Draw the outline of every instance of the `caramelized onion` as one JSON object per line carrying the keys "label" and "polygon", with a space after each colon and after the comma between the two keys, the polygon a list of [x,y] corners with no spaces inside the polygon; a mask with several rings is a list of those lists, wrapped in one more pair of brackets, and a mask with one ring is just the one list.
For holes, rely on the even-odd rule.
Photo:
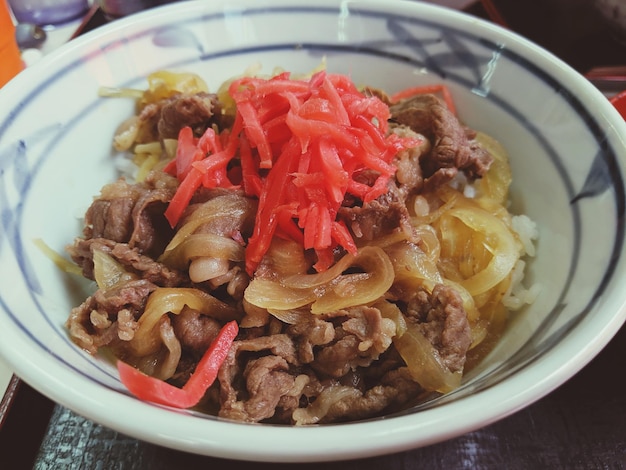
{"label": "caramelized onion", "polygon": [[476,304],[475,298],[461,285],[455,282],[448,279],[444,279],[444,284],[453,287],[460,296],[462,300],[464,308],[466,312],[468,320],[471,324],[476,321],[482,316],[489,319],[490,313],[488,312],[482,312],[485,314],[481,316],[481,312]]}
{"label": "caramelized onion", "polygon": [[[203,226],[209,226],[209,230],[204,230],[205,233],[216,233],[210,229],[211,224],[219,225],[220,221],[229,220],[232,226],[241,226],[249,218],[254,216],[254,209],[252,201],[238,194],[225,194],[213,198],[206,202],[201,204],[184,220],[174,236],[166,248],[166,252],[172,250],[198,229]],[[233,235],[231,234],[217,233],[217,235]]]}
{"label": "caramelized onion", "polygon": [[388,256],[380,247],[363,247],[350,265],[363,269],[364,273],[352,274],[343,274],[327,286],[323,293],[311,306],[311,313],[320,313],[339,310],[347,307],[371,303],[384,295],[392,286],[394,279],[394,268]]}
{"label": "caramelized onion", "polygon": [[[347,254],[328,270],[320,273],[291,275],[281,280],[272,280],[260,278],[253,279],[244,294],[246,300],[254,305],[268,309],[285,310],[296,309],[311,303],[311,313],[315,314],[334,311],[353,306],[371,303],[384,295],[392,285],[394,278],[393,266],[387,254],[379,247],[362,247],[357,256]],[[359,272],[351,273],[343,273],[350,268],[357,268]]]}
{"label": "caramelized onion", "polygon": [[122,265],[111,256],[99,249],[95,248],[93,251],[94,277],[99,289],[107,290],[121,284],[137,278],[137,276],[126,271]]}
{"label": "caramelized onion", "polygon": [[397,305],[386,300],[382,300],[378,302],[373,306],[379,309],[383,318],[391,319],[394,323],[396,327],[396,336],[402,336],[406,332],[407,328],[407,323],[405,317],[400,309]]}
{"label": "caramelized onion", "polygon": [[507,152],[501,144],[491,137],[479,131],[474,139],[493,156],[493,161],[487,173],[480,179],[475,182],[475,186],[477,190],[479,199],[489,199],[501,205],[506,203],[512,178]]}
{"label": "caramelized onion", "polygon": [[301,425],[314,424],[320,422],[328,413],[333,405],[345,399],[356,398],[361,397],[361,392],[352,387],[340,385],[333,385],[323,390],[318,396],[315,401],[306,408],[298,408],[293,412],[292,417],[296,425]]}
{"label": "caramelized onion", "polygon": [[430,289],[436,284],[442,283],[443,279],[434,261],[415,244],[406,242],[407,243],[399,243],[390,247],[386,250],[395,270],[396,281],[408,281],[412,283],[416,282]]}
{"label": "caramelized onion", "polygon": [[142,97],[141,104],[143,105],[165,99],[177,94],[193,94],[203,92],[207,94],[209,90],[205,81],[199,75],[189,72],[173,72],[165,70],[159,70],[148,75],[147,80],[150,88],[144,92]]}
{"label": "caramelized onion", "polygon": [[397,350],[404,360],[413,379],[423,387],[426,391],[436,391],[442,393],[446,393],[452,391],[460,385],[462,374],[461,372],[452,372],[446,367],[441,358],[438,351],[428,340],[420,330],[418,326],[414,324],[409,324],[405,333],[401,336],[397,336],[392,339]]}
{"label": "caramelized onion", "polygon": [[340,275],[352,265],[356,258],[354,255],[347,254],[343,257],[327,270],[313,274],[295,274],[284,278],[280,283],[286,287],[296,289],[312,289],[330,284],[333,280],[337,279]]}
{"label": "caramelized onion", "polygon": [[138,136],[140,120],[138,116],[132,116],[121,123],[115,133],[113,140],[113,145],[116,150],[121,152],[130,149]]}
{"label": "caramelized onion", "polygon": [[164,360],[159,365],[156,377],[162,380],[167,380],[173,376],[179,363],[182,351],[180,342],[176,336],[174,330],[169,321],[165,321],[160,323],[159,331],[159,335],[167,350],[167,354]]}
{"label": "caramelized onion", "polygon": [[[471,230],[483,236],[476,238],[464,237],[462,231],[457,230],[453,232],[444,231],[442,235],[448,242],[454,245],[463,252],[460,260],[478,261],[478,268],[471,266],[472,275],[458,282],[473,296],[483,293],[500,283],[510,274],[519,257],[519,243],[506,225],[497,217],[479,208],[455,207],[445,215],[458,219]],[[491,259],[484,264],[484,259],[480,260],[480,253],[489,254]]]}
{"label": "caramelized onion", "polygon": [[267,309],[288,310],[295,309],[309,304],[315,300],[316,296],[313,289],[296,289],[291,287],[287,287],[276,281],[262,278],[255,278],[249,284],[244,293],[244,299],[251,304],[255,306]]}
{"label": "caramelized onion", "polygon": [[436,230],[430,225],[421,224],[415,228],[416,233],[420,240],[418,245],[431,262],[436,263],[439,259],[441,250],[440,243]]}
{"label": "caramelized onion", "polygon": [[289,310],[267,309],[270,314],[284,323],[289,324],[296,324],[306,322],[310,316],[310,312],[307,310],[301,310],[292,309],[294,310]]}
{"label": "caramelized onion", "polygon": [[447,185],[443,185],[436,189],[433,194],[429,193],[416,196],[416,198],[424,198],[427,200],[418,202],[421,205],[428,205],[430,211],[422,216],[422,210],[418,209],[420,213],[414,215],[411,219],[414,226],[425,225],[430,225],[444,214],[448,210],[453,207],[460,193]]}
{"label": "caramelized onion", "polygon": [[305,257],[304,250],[301,244],[294,241],[276,237],[272,242],[263,262],[267,264],[279,276],[288,276],[288,275],[305,273],[310,266]]}
{"label": "caramelized onion", "polygon": [[160,335],[156,326],[163,315],[170,313],[179,314],[185,306],[189,307],[220,320],[227,321],[240,316],[236,310],[207,293],[198,289],[190,288],[158,288],[150,294],[143,315],[139,318],[136,332],[130,343],[135,353],[140,356],[145,356],[158,350],[161,343]]}
{"label": "caramelized onion", "polygon": [[196,258],[205,257],[236,261],[242,261],[244,258],[244,248],[236,240],[219,235],[207,233],[195,233],[190,235],[172,249],[168,249],[160,256],[159,261],[175,269],[183,270],[187,268],[190,261]]}
{"label": "caramelized onion", "polygon": [[217,278],[224,275],[229,272],[230,265],[228,261],[220,258],[202,257],[194,258],[189,267],[189,276],[192,282],[198,283]]}

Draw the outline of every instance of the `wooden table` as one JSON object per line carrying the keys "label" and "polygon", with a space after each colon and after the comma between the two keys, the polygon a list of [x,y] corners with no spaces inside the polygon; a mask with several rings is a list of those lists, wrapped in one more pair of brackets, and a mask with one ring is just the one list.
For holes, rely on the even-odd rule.
{"label": "wooden table", "polygon": [[[622,327],[607,347],[574,377],[552,393],[521,411],[487,427],[451,440],[413,451],[367,459],[323,464],[326,470],[435,469],[626,469],[626,392],[624,388],[626,349],[626,327]],[[182,453],[133,439],[83,418],[49,400],[25,384],[15,379],[8,392],[13,395],[0,432],[0,469],[34,468],[39,469],[136,469],[205,468],[214,470],[240,468],[259,470],[301,469],[319,469],[320,464],[280,464],[236,462]],[[550,19],[544,15],[536,16],[538,6],[547,4],[534,0],[519,2],[499,2],[511,26],[558,54],[583,73],[595,66],[614,65],[626,60],[626,47],[608,38],[602,28],[584,28],[576,38],[571,38],[571,27],[562,22],[546,34],[540,27]],[[548,15],[558,15],[557,6],[564,0],[551,0]],[[479,4],[467,9],[471,13],[483,17],[487,16]],[[581,2],[567,0],[566,5],[580,9]],[[562,20],[571,20],[565,15]]]}

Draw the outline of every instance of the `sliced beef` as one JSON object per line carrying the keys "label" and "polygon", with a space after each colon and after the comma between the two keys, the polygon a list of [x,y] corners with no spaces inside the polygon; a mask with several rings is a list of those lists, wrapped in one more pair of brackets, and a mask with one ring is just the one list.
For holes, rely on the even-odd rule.
{"label": "sliced beef", "polygon": [[451,372],[463,371],[467,352],[471,343],[471,331],[461,296],[454,288],[438,283],[430,294],[425,290],[418,290],[408,305],[407,316],[418,324],[426,337],[435,347],[439,352],[444,363]]}
{"label": "sliced beef", "polygon": [[[297,374],[291,369],[298,365],[297,357],[294,345],[290,337],[282,333],[270,336],[240,340],[234,342],[224,363],[220,369],[218,376],[220,387],[220,416],[246,422],[259,422],[273,417],[277,410],[279,403],[296,406],[306,380],[297,381]],[[289,400],[292,396],[295,400]]]}
{"label": "sliced beef", "polygon": [[384,90],[373,87],[367,86],[362,89],[363,94],[369,97],[376,97],[382,101],[389,106],[391,105],[391,101],[388,95]]}
{"label": "sliced beef", "polygon": [[245,404],[245,408],[250,416],[257,422],[264,419],[270,418],[276,413],[276,408],[283,397],[289,394],[295,384],[295,378],[289,371],[289,365],[285,359],[278,356],[271,355],[262,357],[247,362],[243,375],[249,397]]}
{"label": "sliced beef", "polygon": [[110,199],[98,199],[94,201],[88,210],[86,216],[90,231],[88,236],[118,241],[126,241],[131,238],[132,224],[130,223],[132,211],[135,204],[135,198],[131,195]]}
{"label": "sliced beef", "polygon": [[359,389],[359,393],[347,394],[346,398],[332,404],[328,411],[320,421],[320,423],[328,423],[357,420],[372,417],[394,411],[419,395],[421,390],[419,385],[413,381],[407,369],[401,368],[389,372],[379,379],[377,384],[362,393]]}
{"label": "sliced beef", "polygon": [[128,243],[130,247],[138,249],[140,253],[157,258],[173,235],[173,231],[164,216],[165,210],[175,191],[176,185],[164,172],[157,172],[162,175],[159,180],[147,179],[145,183],[131,184],[122,179],[103,188],[99,197],[95,199],[85,214],[85,227],[84,232],[85,238],[102,238],[121,243]]}
{"label": "sliced beef", "polygon": [[222,129],[230,125],[231,118],[223,114],[221,105],[216,94],[202,93],[193,94],[181,94],[144,106],[139,115],[142,131],[140,142],[158,141],[164,139],[177,139],[180,130],[184,127],[191,127],[196,136],[201,136],[207,128],[217,125],[218,129]]}
{"label": "sliced beef", "polygon": [[[332,340],[314,349],[314,359],[309,364],[317,373],[328,377],[339,378],[360,367],[366,367],[376,360],[390,347],[395,330],[395,325],[392,321],[383,318],[381,312],[377,308],[365,306],[359,306],[326,314],[321,314],[320,319],[334,324],[334,334]],[[301,344],[314,344],[322,339],[326,340],[331,337],[331,333],[325,328],[304,330],[296,340]]]}
{"label": "sliced beef", "polygon": [[[301,400],[314,402],[323,390],[336,379],[351,386],[359,386],[357,376],[390,348],[396,325],[390,320],[383,318],[380,310],[372,307],[362,306],[314,316],[307,321],[286,326],[283,333],[241,339],[235,342],[226,361],[219,374],[221,402],[220,416],[252,422],[290,419],[288,415],[301,406]],[[361,412],[353,411],[354,416],[364,412],[366,404],[374,395],[369,396],[353,406]],[[394,399],[388,398],[381,401],[383,407],[388,406]],[[342,409],[337,415],[345,415],[349,412]],[[389,392],[389,396],[398,394]],[[385,368],[381,373],[388,373]]]}
{"label": "sliced beef", "polygon": [[389,185],[389,191],[371,202],[363,204],[353,201],[344,201],[343,205],[339,208],[337,218],[343,220],[357,238],[369,241],[397,230],[405,231],[411,239],[413,235],[413,229],[410,223],[410,217],[404,201],[405,196],[392,181]]}
{"label": "sliced beef", "polygon": [[220,188],[200,188],[195,194],[186,210],[180,223],[181,227],[189,219],[193,218],[196,211],[203,208],[204,203],[216,204],[215,211],[219,211],[224,216],[214,217],[207,217],[207,221],[196,229],[195,233],[209,233],[231,238],[235,234],[239,234],[243,237],[248,237],[252,234],[258,201],[244,195],[243,191],[235,190],[227,190]]}
{"label": "sliced beef", "polygon": [[[491,155],[471,140],[473,136],[448,109],[435,95],[423,94],[400,101],[390,107],[392,122],[398,124],[410,127],[414,132],[427,136],[433,148],[419,160],[425,179],[430,178],[441,170],[445,170],[446,180],[453,178],[458,170],[462,170],[471,179],[484,175],[491,163],[492,159]],[[440,183],[443,178],[438,178]]]}
{"label": "sliced beef", "polygon": [[[123,284],[119,287],[106,290],[97,290],[94,295],[90,296],[79,306],[71,310],[66,325],[72,338],[79,346],[93,354],[97,352],[98,348],[120,339],[126,339],[127,327],[138,318],[143,313],[148,295],[158,287],[147,280],[140,279]],[[122,315],[122,321],[119,325],[118,319]]]}
{"label": "sliced beef", "polygon": [[93,238],[89,239],[77,238],[73,245],[66,248],[72,259],[82,269],[83,275],[89,279],[94,280],[94,273],[93,254],[95,249],[111,256],[129,272],[135,274],[139,277],[162,287],[170,287],[185,286],[190,284],[187,274],[170,268],[146,255],[141,254],[137,248],[131,248],[129,244],[116,242],[105,238]]}
{"label": "sliced beef", "polygon": [[189,307],[185,306],[178,315],[172,314],[169,317],[174,333],[180,344],[181,348],[181,357],[175,372],[169,381],[180,388],[187,382],[194,371],[198,362],[207,350],[212,342],[217,336],[222,326],[220,322],[213,318]]}
{"label": "sliced beef", "polygon": [[389,128],[393,133],[403,138],[410,138],[420,143],[417,146],[400,151],[394,158],[393,162],[396,167],[396,172],[395,176],[396,182],[404,198],[410,194],[416,193],[421,191],[424,183],[423,171],[420,165],[420,160],[422,156],[430,151],[430,142],[423,136],[414,131],[407,126],[401,125],[394,125]]}
{"label": "sliced beef", "polygon": [[239,352],[256,353],[261,352],[274,355],[279,356],[286,360],[289,364],[298,365],[299,363],[295,347],[292,338],[285,334],[274,334],[270,336],[262,336],[248,339],[244,339],[238,342],[235,348]]}
{"label": "sliced beef", "polygon": [[320,349],[316,355],[315,360],[311,363],[311,367],[317,372],[325,376],[334,377],[340,377],[346,374],[351,368],[356,366],[360,358],[358,347],[360,343],[359,339],[355,335],[345,335],[336,339],[333,343]]}
{"label": "sliced beef", "polygon": [[314,361],[315,357],[314,347],[323,346],[332,342],[335,338],[335,327],[332,322],[321,318],[317,315],[311,315],[307,321],[300,321],[292,325],[287,326],[286,333],[292,337],[297,345],[297,351],[300,362],[308,364]]}
{"label": "sliced beef", "polygon": [[201,357],[209,347],[211,343],[217,336],[222,326],[218,321],[211,317],[191,308],[186,307],[177,315],[172,315],[171,322],[175,333],[181,344],[182,349],[190,353],[197,358]]}

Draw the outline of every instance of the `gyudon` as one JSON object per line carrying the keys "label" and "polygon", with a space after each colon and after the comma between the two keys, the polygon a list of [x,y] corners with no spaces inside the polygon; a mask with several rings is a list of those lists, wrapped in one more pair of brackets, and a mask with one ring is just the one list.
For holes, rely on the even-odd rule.
{"label": "gyudon", "polygon": [[139,398],[176,407],[193,407],[221,417],[248,422],[297,424],[328,423],[373,417],[397,411],[458,387],[463,373],[490,350],[510,311],[530,301],[531,293],[520,284],[525,255],[534,253],[531,240],[513,227],[532,224],[525,216],[511,216],[506,207],[511,176],[506,154],[492,139],[461,124],[445,87],[415,88],[390,96],[378,89],[356,87],[346,76],[321,71],[297,80],[284,71],[269,78],[246,76],[226,82],[217,93],[210,93],[198,75],[163,72],[151,74],[147,91],[121,90],[121,94],[137,98],[137,113],[121,126],[114,143],[117,150],[131,154],[137,172],[105,186],[86,212],[84,233],[67,249],[86,277],[96,281],[97,291],[72,311],[66,324],[74,342],[91,353],[104,352],[116,358],[123,383]]}

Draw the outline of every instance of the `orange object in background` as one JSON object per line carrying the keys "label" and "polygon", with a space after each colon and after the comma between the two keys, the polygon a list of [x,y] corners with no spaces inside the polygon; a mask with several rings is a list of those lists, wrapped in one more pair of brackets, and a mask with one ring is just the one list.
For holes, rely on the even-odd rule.
{"label": "orange object in background", "polygon": [[20,52],[15,39],[15,27],[6,0],[0,0],[0,87],[4,86],[7,82],[23,69],[24,66],[22,61]]}

